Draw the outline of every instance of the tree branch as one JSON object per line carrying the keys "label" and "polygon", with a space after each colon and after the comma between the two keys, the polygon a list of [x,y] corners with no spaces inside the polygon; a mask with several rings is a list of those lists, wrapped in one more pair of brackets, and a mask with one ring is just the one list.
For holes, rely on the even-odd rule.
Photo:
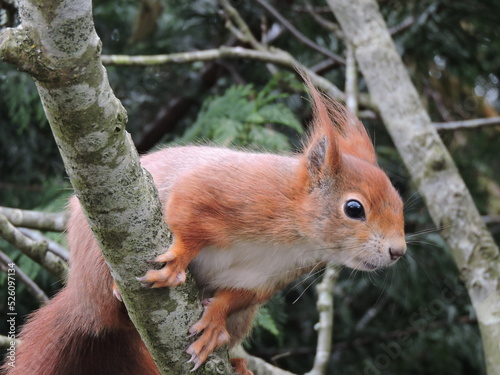
{"label": "tree branch", "polygon": [[400,32],[401,32],[410,27],[416,22],[417,18],[417,17],[411,15],[406,18],[400,23],[394,26],[389,29],[389,33],[393,36]]}
{"label": "tree branch", "polygon": [[389,294],[384,294],[384,295],[376,304],[366,311],[366,312],[363,316],[357,323],[355,327],[357,331],[364,329],[368,322],[369,322],[377,316],[382,310],[390,299]]}
{"label": "tree branch", "polygon": [[[257,41],[247,24],[241,16],[237,9],[231,5],[230,1],[226,0],[219,0],[219,2],[223,8],[226,16],[226,27],[235,35],[237,39],[244,43],[248,43],[255,49],[261,51],[268,51],[269,48],[265,42],[261,43]],[[277,73],[276,67],[271,64],[266,64],[267,68],[273,75]],[[231,20],[234,20],[237,26],[235,28]]]}
{"label": "tree branch", "polygon": [[[252,50],[246,50],[236,47],[238,49],[231,49],[220,47],[219,51],[224,54],[226,58],[236,58],[241,57],[250,58],[254,58],[258,60],[274,63],[288,68],[295,71],[298,69],[307,73],[314,85],[328,95],[345,102],[345,94],[332,83],[316,74],[300,63],[292,56],[288,52],[275,48],[268,47],[260,43],[254,38],[246,24],[236,9],[230,4],[228,0],[219,0],[227,13],[236,20],[242,34],[251,39],[251,44],[258,51]],[[366,98],[360,98],[360,102],[368,108],[373,108],[370,101]],[[271,72],[274,73],[274,67],[270,67]],[[270,60],[264,56],[268,57],[273,56]],[[259,54],[260,52],[264,54]],[[245,54],[245,56],[240,55]]]}
{"label": "tree branch", "polygon": [[353,114],[357,114],[358,110],[358,75],[356,62],[354,54],[354,47],[348,43],[347,47],[346,80],[345,86],[346,100],[346,106]]}
{"label": "tree branch", "polygon": [[482,217],[485,224],[500,224],[500,215],[488,215]]}
{"label": "tree branch", "polygon": [[273,7],[265,0],[255,0],[264,8],[274,17],[303,44],[316,51],[326,56],[340,64],[345,64],[345,59],[338,55],[319,45],[308,38],[298,30],[287,20]]}
{"label": "tree branch", "polygon": [[305,1],[307,11],[308,11],[310,15],[314,18],[317,23],[333,33],[337,38],[342,40],[344,37],[343,33],[339,25],[326,19],[322,17],[310,3],[309,1]]}
{"label": "tree branch", "polygon": [[248,368],[252,371],[257,375],[296,375],[292,373],[274,366],[259,358],[249,355],[240,345],[232,349],[231,353],[234,357],[243,358],[248,361]]}
{"label": "tree branch", "polygon": [[67,266],[66,261],[55,254],[49,251],[47,242],[43,241],[34,241],[27,237],[20,231],[12,225],[4,215],[0,214],[0,236],[20,250],[26,255],[47,269],[51,274],[60,279],[64,279],[67,271]]}
{"label": "tree branch", "polygon": [[493,117],[489,118],[484,118],[468,120],[449,122],[437,123],[433,123],[434,127],[439,130],[449,130],[468,129],[486,126],[496,126],[500,125],[500,117]]}
{"label": "tree branch", "polygon": [[18,209],[5,207],[0,207],[0,214],[4,215],[14,226],[35,229],[43,231],[64,232],[68,218],[68,212],[55,213],[51,213]]}
{"label": "tree branch", "polygon": [[419,16],[411,15],[406,18],[400,23],[388,29],[391,36],[393,36],[405,30],[413,25],[417,21],[421,24],[425,24],[426,20],[431,14],[436,12],[437,8],[437,3],[431,3]]}
{"label": "tree branch", "polygon": [[249,59],[272,63],[289,68],[293,67],[296,60],[286,52],[278,49],[274,49],[267,51],[248,49],[241,47],[230,47],[222,46],[217,49],[215,49],[158,55],[138,55],[134,56],[120,55],[101,55],[102,64],[109,65],[140,66],[171,64],[181,64],[200,61],[210,61],[218,59]]}
{"label": "tree branch", "polygon": [[34,241],[41,242],[46,242],[48,247],[48,251],[49,251],[56,255],[68,263],[70,255],[68,251],[62,246],[43,235],[39,232],[26,228],[18,228],[18,230],[26,236]]}
{"label": "tree branch", "polygon": [[[226,25],[233,33],[237,38],[243,42],[249,43],[254,49],[263,51],[267,49],[265,46],[257,41],[247,24],[236,9],[232,6],[228,0],[219,0],[219,1],[225,12],[228,16],[227,20],[228,24]],[[231,19],[234,20],[238,28],[236,29],[232,26]]]}
{"label": "tree branch", "polygon": [[5,271],[9,268],[9,264],[14,264],[13,268],[15,271],[15,278],[20,280],[26,287],[29,292],[40,302],[45,302],[49,300],[47,296],[40,287],[13,262],[4,252],[0,251],[0,264],[2,265],[2,269]]}
{"label": "tree branch", "polygon": [[318,341],[313,368],[307,373],[304,375],[322,375],[326,374],[327,367],[329,362],[332,344],[334,312],[334,300],[333,296],[334,292],[334,287],[338,274],[334,265],[331,263],[326,266],[322,281],[317,286],[318,295],[317,308],[320,318],[318,324]]}
{"label": "tree branch", "polygon": [[[106,55],[101,55],[101,60],[103,64],[110,65],[140,66],[147,65],[179,63],[186,63],[198,61],[210,61],[216,59],[250,59],[279,65],[295,72],[297,68],[301,69],[307,73],[315,87],[323,91],[328,95],[344,102],[346,98],[344,93],[336,86],[324,78],[318,75],[300,63],[287,52],[276,48],[272,48],[268,51],[261,51],[243,48],[244,47],[228,47],[222,46],[216,49],[160,55],[146,56]],[[364,94],[359,96],[359,103],[365,107],[373,110],[375,108],[369,97]]]}

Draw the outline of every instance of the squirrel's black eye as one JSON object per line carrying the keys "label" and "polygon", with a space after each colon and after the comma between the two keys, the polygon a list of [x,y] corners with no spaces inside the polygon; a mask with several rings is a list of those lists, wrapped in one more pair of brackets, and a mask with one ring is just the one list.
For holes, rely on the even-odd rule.
{"label": "squirrel's black eye", "polygon": [[364,220],[365,218],[365,214],[363,205],[358,201],[356,200],[350,200],[345,203],[344,210],[345,214],[350,218],[360,220]]}

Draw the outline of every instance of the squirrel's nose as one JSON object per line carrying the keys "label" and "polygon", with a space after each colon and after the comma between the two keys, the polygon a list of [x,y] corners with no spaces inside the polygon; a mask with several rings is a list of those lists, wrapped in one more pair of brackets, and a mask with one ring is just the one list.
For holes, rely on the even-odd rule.
{"label": "squirrel's nose", "polygon": [[389,247],[389,252],[391,260],[396,260],[403,256],[405,254],[406,250],[405,246],[404,248]]}

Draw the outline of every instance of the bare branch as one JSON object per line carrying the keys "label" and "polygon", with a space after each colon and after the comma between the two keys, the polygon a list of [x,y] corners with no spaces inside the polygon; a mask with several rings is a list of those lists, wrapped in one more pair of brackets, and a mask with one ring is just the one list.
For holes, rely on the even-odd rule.
{"label": "bare branch", "polygon": [[318,13],[316,8],[311,5],[309,1],[305,1],[307,10],[310,14],[316,21],[319,24],[325,28],[330,31],[339,39],[343,39],[344,37],[343,33],[339,25],[326,19],[323,17]]}
{"label": "bare branch", "polygon": [[317,74],[323,74],[328,71],[336,67],[336,63],[330,59],[326,59],[324,60],[319,62],[314,65],[309,69]]}
{"label": "bare branch", "polygon": [[263,51],[238,47],[228,47],[222,46],[216,49],[157,55],[139,55],[135,56],[119,55],[101,55],[102,64],[111,65],[142,66],[168,64],[174,63],[179,64],[201,61],[210,61],[218,59],[233,58],[245,58],[267,62],[288,67],[290,66],[290,58],[285,53],[281,54],[276,51]]}
{"label": "bare branch", "polygon": [[13,266],[9,268],[15,269],[15,278],[20,280],[26,287],[29,292],[40,302],[45,302],[49,300],[47,296],[40,287],[13,262],[13,260],[8,257],[4,252],[0,251],[0,263],[2,266],[2,268],[5,272],[11,263]]}
{"label": "bare branch", "polygon": [[345,64],[345,59],[338,55],[319,45],[307,37],[298,30],[287,20],[273,7],[265,0],[255,0],[271,14],[289,31],[302,43],[312,49],[324,55],[341,64]]}
{"label": "bare branch", "polygon": [[482,216],[483,220],[485,223],[486,224],[500,224],[500,215],[485,215],[487,216]]}
{"label": "bare branch", "polygon": [[[331,14],[332,13],[331,9],[327,6],[314,6],[314,12],[319,14],[322,13],[327,13]],[[305,6],[297,5],[292,5],[292,10],[294,10],[296,12],[309,13],[309,9]]]}
{"label": "bare branch", "polygon": [[[242,42],[248,43],[255,49],[259,51],[268,51],[269,47],[265,43],[261,43],[256,40],[253,34],[248,26],[237,10],[232,6],[228,0],[219,0],[224,10],[227,17],[226,27]],[[277,73],[277,69],[274,65],[270,64],[266,64],[266,66],[269,71],[273,75]],[[237,27],[232,24],[231,19],[236,23]]]}
{"label": "bare branch", "polygon": [[355,329],[358,331],[364,329],[368,322],[369,322],[377,316],[382,310],[390,299],[389,295],[388,294],[384,294],[384,295],[374,306],[367,310],[365,314],[363,316],[357,323]]}
{"label": "bare branch", "polygon": [[347,52],[346,79],[345,87],[346,99],[346,106],[352,113],[357,114],[358,110],[358,75],[355,57],[354,52],[354,47],[352,44],[348,44],[346,54]]}
{"label": "bare branch", "polygon": [[389,32],[391,36],[393,36],[407,29],[411,26],[418,21],[420,24],[424,24],[429,16],[437,11],[437,7],[436,3],[433,3],[427,7],[419,16],[411,15],[406,18],[399,24],[389,28]]}
{"label": "bare branch", "polygon": [[[279,65],[288,69],[294,72],[298,68],[306,72],[315,86],[327,94],[345,103],[346,98],[345,94],[335,85],[300,63],[292,56],[288,52],[275,48],[270,48],[269,51],[261,51],[239,47],[230,47],[222,46],[217,49],[158,55],[145,56],[145,55],[130,56],[126,55],[102,55],[101,60],[103,64],[110,65],[136,66],[187,63],[199,61],[209,61],[217,59],[250,59]],[[364,107],[373,111],[377,111],[376,107],[366,93],[359,94],[359,103]],[[374,114],[371,112],[362,112],[368,118],[373,118]]]}
{"label": "bare branch", "polygon": [[450,130],[467,129],[480,127],[485,126],[496,126],[500,125],[500,116],[495,117],[475,119],[451,122],[437,123],[433,123],[434,127],[439,130]]}
{"label": "bare branch", "polygon": [[333,329],[333,317],[334,309],[333,305],[334,301],[333,296],[335,282],[338,274],[334,265],[331,263],[326,266],[322,281],[322,282],[317,285],[318,296],[317,307],[319,313],[318,332],[318,341],[313,368],[305,375],[325,375],[330,357],[332,343]]}
{"label": "bare branch", "polygon": [[[274,64],[282,66],[290,70],[294,71],[298,68],[306,72],[310,77],[314,85],[330,96],[334,97],[341,101],[345,101],[345,95],[341,90],[328,80],[316,74],[300,63],[292,56],[287,52],[276,48],[272,48],[268,51],[261,51],[239,47],[228,47],[222,46],[216,49],[162,55],[148,56],[105,55],[101,56],[101,60],[104,64],[113,65],[147,65],[177,63],[185,63],[199,61],[208,61],[216,59],[235,59],[246,58]],[[360,96],[360,103],[367,108],[375,109],[372,103],[367,96]]]}
{"label": "bare branch", "polygon": [[27,237],[11,224],[7,218],[4,215],[0,214],[0,236],[20,250],[26,255],[44,267],[53,275],[61,279],[65,277],[67,270],[67,265],[64,259],[61,258],[48,250],[48,246],[47,242],[43,241],[40,242],[34,241]]}
{"label": "bare branch", "polygon": [[426,83],[422,90],[424,95],[431,98],[433,100],[437,110],[442,118],[447,122],[452,122],[452,117],[450,111],[446,108],[446,104],[444,102],[442,94],[438,91],[432,89],[426,77],[424,77],[423,80]]}
{"label": "bare branch", "polygon": [[247,42],[254,48],[258,50],[265,50],[265,47],[260,43],[255,38],[253,34],[247,24],[243,19],[237,10],[232,6],[228,0],[219,0],[225,12],[228,16],[228,22],[231,22],[230,19],[234,20],[238,28],[236,29],[230,24],[226,25],[235,35],[239,39],[242,41]]}
{"label": "bare branch", "polygon": [[262,17],[262,32],[261,43],[267,47],[272,42],[276,39],[283,33],[284,29],[282,25],[276,22],[272,24],[270,28],[267,27],[267,19],[266,17]]}
{"label": "bare branch", "polygon": [[25,228],[18,228],[20,232],[35,241],[40,242],[45,241],[48,246],[48,250],[63,259],[67,262],[69,261],[69,253],[67,249],[43,235],[39,232],[31,229]]}
{"label": "bare branch", "polygon": [[254,372],[259,375],[296,375],[292,373],[281,369],[277,367],[272,365],[261,359],[250,355],[240,346],[232,349],[231,353],[234,357],[243,358],[248,362],[248,368]]}
{"label": "bare branch", "polygon": [[15,226],[35,229],[44,231],[63,232],[65,229],[68,217],[67,212],[55,213],[51,213],[18,209],[5,207],[0,207],[0,214],[4,215]]}
{"label": "bare branch", "polygon": [[410,15],[397,25],[394,26],[389,29],[389,33],[393,36],[398,33],[410,27],[414,24],[417,19],[414,15]]}

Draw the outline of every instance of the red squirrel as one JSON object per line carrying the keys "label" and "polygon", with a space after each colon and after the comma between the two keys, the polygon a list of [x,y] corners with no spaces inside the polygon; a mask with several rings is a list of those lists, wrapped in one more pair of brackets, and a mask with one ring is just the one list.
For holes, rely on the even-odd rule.
{"label": "red squirrel", "polygon": [[[402,200],[386,175],[377,165],[374,148],[362,124],[341,106],[318,92],[308,83],[313,109],[312,130],[301,153],[287,156],[204,146],[171,147],[141,157],[142,164],[153,176],[164,211],[164,218],[173,233],[173,243],[167,251],[155,259],[164,268],[149,271],[138,280],[145,286],[154,288],[173,287],[185,281],[185,270],[189,266],[203,295],[204,314],[188,332],[196,338],[186,351],[197,369],[215,348],[227,344],[232,347],[247,335],[258,307],[295,278],[329,262],[359,270],[372,271],[394,264],[406,251]],[[159,373],[137,332],[131,323],[122,304],[112,293],[119,296],[108,269],[76,198],[70,200],[71,217],[68,226],[68,241],[71,251],[70,270],[66,286],[46,305],[33,314],[21,332],[15,368],[3,367],[4,373],[10,375],[150,375]],[[233,365],[238,375],[251,375],[241,359],[233,359]]]}

